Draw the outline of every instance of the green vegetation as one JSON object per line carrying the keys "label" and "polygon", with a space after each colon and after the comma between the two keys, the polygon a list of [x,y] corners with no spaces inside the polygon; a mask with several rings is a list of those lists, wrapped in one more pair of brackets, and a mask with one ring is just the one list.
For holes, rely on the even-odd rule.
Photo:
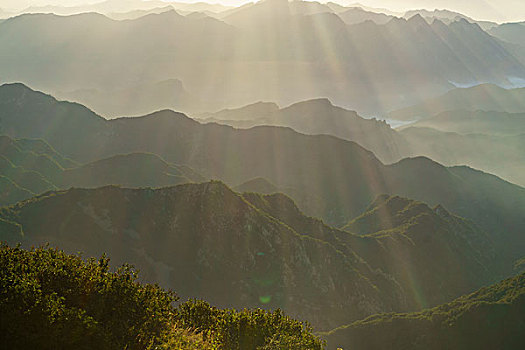
{"label": "green vegetation", "polygon": [[83,260],[79,255],[66,255],[63,251],[47,248],[33,249],[29,251],[2,245],[0,251],[0,325],[2,347],[10,349],[190,349],[309,349],[313,350],[322,349],[322,342],[313,335],[309,326],[283,315],[281,311],[245,310],[240,312],[217,309],[202,301],[189,301],[176,306],[177,297],[173,292],[163,290],[157,285],[143,284],[138,281],[137,273],[130,265],[124,265],[114,272],[110,271],[108,258]]}
{"label": "green vegetation", "polygon": [[373,316],[346,326],[341,327],[321,335],[327,339],[330,349],[343,345],[347,348],[355,350],[394,349],[463,349],[523,349],[525,345],[525,320],[523,316],[525,312],[525,274],[521,274],[457,299],[450,303],[434,308],[415,313],[403,314],[385,314]]}
{"label": "green vegetation", "polygon": [[232,310],[223,310],[212,307],[207,302],[194,300],[181,304],[176,312],[176,316],[182,326],[191,329],[195,329],[206,334],[205,339],[219,343],[221,348],[236,350],[245,349],[276,350],[280,349],[299,350],[314,350],[323,348],[321,340],[312,335],[312,328],[307,324],[292,319],[284,315],[280,309],[270,312],[258,309],[252,311],[245,309],[239,312]]}

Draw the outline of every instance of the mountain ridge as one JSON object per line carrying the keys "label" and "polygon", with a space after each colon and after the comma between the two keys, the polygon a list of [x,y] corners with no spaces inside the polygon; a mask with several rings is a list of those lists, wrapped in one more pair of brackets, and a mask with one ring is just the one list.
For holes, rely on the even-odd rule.
{"label": "mountain ridge", "polygon": [[[395,194],[423,201],[431,205],[441,204],[460,215],[475,221],[490,232],[505,232],[507,236],[520,231],[523,223],[522,210],[525,202],[524,189],[469,169],[446,168],[435,162],[421,158],[405,159],[392,165],[384,165],[372,153],[353,142],[322,135],[315,136],[303,135],[286,128],[262,126],[244,130],[213,124],[201,124],[179,113],[171,112],[156,113],[140,118],[121,118],[107,121],[85,109],[80,109],[81,116],[75,115],[74,105],[59,103],[50,98],[45,109],[29,103],[19,105],[2,99],[0,113],[0,124],[14,138],[43,138],[61,154],[79,162],[84,163],[121,154],[140,152],[154,153],[170,163],[187,165],[206,178],[214,178],[236,185],[257,177],[263,177],[281,188],[294,188],[321,200],[312,206],[299,203],[302,210],[335,226],[346,224],[351,218],[359,215],[376,196],[383,193]],[[83,133],[79,134],[78,122],[71,124],[76,119],[81,120]],[[507,225],[504,229],[497,222],[504,218]],[[30,97],[31,91],[26,89],[26,94]],[[5,91],[0,88],[0,97]]]}
{"label": "mountain ridge", "polygon": [[524,299],[524,287],[525,275],[521,274],[484,288],[476,292],[459,298],[447,304],[420,312],[409,314],[389,314],[377,315],[350,325],[344,326],[327,333],[320,335],[327,340],[329,349],[338,346],[350,346],[354,349],[381,349],[387,346],[392,349],[419,349],[423,347],[427,349],[491,349],[495,348],[506,349],[516,349],[522,347],[525,343],[523,332],[525,328],[521,315],[525,306]]}
{"label": "mountain ridge", "polygon": [[[478,287],[485,281],[492,281],[499,276],[499,271],[479,270],[477,259],[492,261],[491,248],[465,250],[446,264],[452,264],[459,259],[462,269],[456,273],[466,278],[450,278],[443,286],[441,262],[426,258],[429,248],[403,239],[399,240],[358,236],[329,227],[320,220],[305,216],[290,198],[282,194],[261,195],[255,193],[237,194],[221,182],[213,181],[199,184],[186,184],[156,189],[129,189],[113,186],[91,189],[74,189],[50,192],[0,210],[0,220],[11,228],[2,231],[2,239],[9,239],[11,244],[36,245],[48,242],[52,245],[58,244],[67,251],[82,251],[89,256],[108,251],[117,264],[124,261],[138,266],[147,281],[155,280],[165,287],[176,286],[181,297],[205,297],[215,305],[239,308],[247,307],[282,308],[291,314],[309,319],[318,329],[327,329],[379,312],[401,310],[417,310],[422,305],[431,305],[448,300],[447,295],[455,296]],[[422,304],[402,273],[396,269],[401,249],[416,258],[422,271],[414,270],[413,281],[425,282],[428,288],[420,291],[427,300]],[[449,239],[438,241],[440,249],[451,249],[463,241],[461,229],[440,231]],[[484,241],[483,234],[475,227],[470,232]],[[426,269],[437,272],[436,278],[431,278],[423,273]],[[432,288],[439,286],[448,292],[440,294],[433,293]],[[319,307],[330,312],[319,313]]]}

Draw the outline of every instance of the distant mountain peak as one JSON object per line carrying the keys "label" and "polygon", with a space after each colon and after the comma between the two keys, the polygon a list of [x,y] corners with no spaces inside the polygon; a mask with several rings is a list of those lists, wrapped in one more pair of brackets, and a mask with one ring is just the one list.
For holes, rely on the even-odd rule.
{"label": "distant mountain peak", "polygon": [[19,82],[14,82],[12,83],[6,83],[1,85],[0,88],[0,89],[4,90],[21,91],[35,91],[23,83]]}
{"label": "distant mountain peak", "polygon": [[421,14],[418,13],[414,15],[407,19],[407,22],[412,23],[427,23],[426,21]]}
{"label": "distant mountain peak", "polygon": [[431,28],[429,23],[428,22],[424,17],[419,14],[416,14],[408,19],[406,23],[416,30],[420,30],[423,28],[428,29],[426,28]]}
{"label": "distant mountain peak", "polygon": [[264,194],[268,194],[275,193],[279,191],[278,187],[267,179],[260,177],[259,177],[249,180],[234,188],[238,192],[255,192]]}
{"label": "distant mountain peak", "polygon": [[157,111],[151,113],[144,116],[136,117],[126,117],[114,119],[114,120],[125,119],[129,118],[134,119],[154,118],[163,119],[182,119],[194,122],[195,124],[199,124],[198,122],[184,114],[184,113],[177,112],[170,109],[165,109]]}
{"label": "distant mountain peak", "polygon": [[471,31],[478,32],[483,34],[489,36],[481,27],[478,23],[473,22],[469,22],[467,19],[463,18],[459,18],[459,19],[450,23],[450,27],[453,28],[467,29]]}
{"label": "distant mountain peak", "polygon": [[323,97],[321,98],[316,98],[298,102],[291,105],[285,108],[291,108],[301,106],[313,106],[311,105],[319,106],[332,107],[334,106],[330,100],[331,99]]}

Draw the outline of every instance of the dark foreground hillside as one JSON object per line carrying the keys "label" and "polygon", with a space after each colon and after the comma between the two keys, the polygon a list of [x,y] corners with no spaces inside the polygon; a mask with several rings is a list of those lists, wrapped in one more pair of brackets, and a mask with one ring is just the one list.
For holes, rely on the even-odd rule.
{"label": "dark foreground hillside", "polygon": [[29,251],[0,245],[0,348],[7,349],[176,349],[186,350],[237,349],[241,350],[256,349],[322,349],[322,342],[312,334],[309,326],[284,315],[280,311],[244,310],[240,312],[217,309],[202,301],[191,301],[175,306],[176,295],[157,286],[137,282],[137,272],[127,264],[114,272],[109,269],[109,258],[84,260],[79,256],[48,248],[33,249]]}
{"label": "dark foreground hillside", "polygon": [[328,349],[334,349],[338,346],[342,346],[346,349],[358,350],[391,349],[395,350],[426,349],[430,350],[447,349],[505,349],[512,350],[525,348],[525,273],[457,299],[450,303],[420,312],[407,314],[386,314],[373,316],[367,319],[337,329],[322,336],[328,341]]}

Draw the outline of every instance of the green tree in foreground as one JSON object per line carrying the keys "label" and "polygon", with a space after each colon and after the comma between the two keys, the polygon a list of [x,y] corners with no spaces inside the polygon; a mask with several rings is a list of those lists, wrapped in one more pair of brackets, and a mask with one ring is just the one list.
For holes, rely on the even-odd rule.
{"label": "green tree in foreground", "polygon": [[28,251],[2,244],[0,248],[0,347],[7,349],[177,349],[276,349],[322,349],[322,342],[313,335],[309,326],[283,315],[281,311],[245,310],[240,312],[217,309],[202,301],[190,301],[175,307],[176,295],[155,285],[138,283],[136,270],[126,264],[114,272],[110,271],[108,258],[92,259],[85,261],[79,256],[48,248],[41,248]]}

